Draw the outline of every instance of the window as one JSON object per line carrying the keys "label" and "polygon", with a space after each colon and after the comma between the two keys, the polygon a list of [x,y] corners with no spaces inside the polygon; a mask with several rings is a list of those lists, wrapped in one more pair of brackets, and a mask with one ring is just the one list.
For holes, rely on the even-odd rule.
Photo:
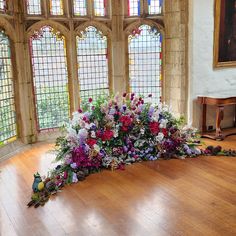
{"label": "window", "polygon": [[17,131],[16,124],[15,109],[14,92],[14,88],[12,70],[11,56],[10,43],[8,36],[3,32],[5,31],[0,30],[0,146],[12,140],[16,139]]}
{"label": "window", "polygon": [[152,93],[152,102],[156,103],[160,102],[161,96],[162,56],[162,36],[158,29],[154,27],[147,25],[142,25],[138,28],[133,30],[133,34],[128,37],[129,67],[129,84],[131,92],[147,96]]}
{"label": "window", "polygon": [[63,9],[63,0],[50,0],[50,14],[53,15],[62,15],[64,14]]}
{"label": "window", "polygon": [[109,94],[108,69],[108,58],[107,41],[107,37],[105,36],[93,26],[88,26],[82,33],[81,31],[82,37],[77,36],[77,46],[78,68],[78,72],[80,87],[80,96],[82,101],[88,99],[89,97],[96,98],[101,95]]}
{"label": "window", "polygon": [[107,11],[107,1],[109,0],[94,0],[94,15],[97,16],[106,16],[107,14],[106,9]]}
{"label": "window", "polygon": [[74,15],[79,16],[83,16],[87,15],[87,4],[86,0],[74,0]]}
{"label": "window", "polygon": [[40,15],[42,13],[41,10],[41,0],[27,0],[27,14],[32,15]]}
{"label": "window", "polygon": [[128,16],[139,16],[140,14],[141,3],[140,1],[142,0],[128,0]]}
{"label": "window", "polygon": [[148,0],[148,13],[151,14],[160,14],[162,11],[162,4],[163,0]]}
{"label": "window", "polygon": [[0,11],[5,11],[6,9],[6,0],[0,0]]}
{"label": "window", "polygon": [[69,116],[69,106],[68,83],[67,63],[65,45],[65,38],[58,32],[49,26],[45,26],[38,32],[30,38],[30,45],[32,65],[35,101],[38,130],[54,128],[61,126],[63,122],[68,120]]}

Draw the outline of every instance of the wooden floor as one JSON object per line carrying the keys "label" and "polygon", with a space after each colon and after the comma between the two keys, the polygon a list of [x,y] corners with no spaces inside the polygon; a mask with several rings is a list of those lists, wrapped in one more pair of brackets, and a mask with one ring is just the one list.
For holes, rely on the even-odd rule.
{"label": "wooden floor", "polygon": [[[107,171],[89,176],[84,182],[64,188],[63,192],[52,198],[44,207],[36,209],[25,207],[31,196],[32,175],[35,171],[46,173],[53,157],[53,153],[47,153],[53,146],[49,144],[37,144],[30,149],[24,151],[10,159],[0,163],[0,211],[1,215],[0,222],[0,236],[17,235],[27,236],[37,235],[48,236],[73,235],[84,236],[94,235],[111,236],[115,235],[128,236],[161,236],[170,235],[177,236],[184,235],[209,236],[221,236],[236,235],[236,158],[218,157],[204,157],[193,159],[147,162],[128,166],[125,171]],[[222,142],[206,141],[215,144],[219,143],[226,147],[236,148],[236,136],[231,136]]]}

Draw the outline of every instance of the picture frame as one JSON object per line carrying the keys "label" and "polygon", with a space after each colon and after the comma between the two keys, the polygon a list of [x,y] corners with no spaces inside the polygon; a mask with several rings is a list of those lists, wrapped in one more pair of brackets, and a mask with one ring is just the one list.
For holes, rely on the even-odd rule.
{"label": "picture frame", "polygon": [[215,0],[214,25],[214,61],[213,65],[215,68],[224,67],[236,67],[236,0]]}

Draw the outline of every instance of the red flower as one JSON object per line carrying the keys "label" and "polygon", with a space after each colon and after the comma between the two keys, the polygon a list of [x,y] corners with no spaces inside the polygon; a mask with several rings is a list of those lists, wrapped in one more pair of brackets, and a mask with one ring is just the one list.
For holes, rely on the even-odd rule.
{"label": "red flower", "polygon": [[158,133],[159,131],[159,123],[157,122],[150,122],[149,124],[149,128],[152,134],[154,134],[154,135]]}
{"label": "red flower", "polygon": [[111,139],[112,137],[113,139],[113,131],[109,130],[105,130],[102,136],[102,141],[107,141]]}
{"label": "red flower", "polygon": [[132,120],[130,116],[126,115],[121,117],[120,117],[119,121],[124,125],[122,126],[126,126],[127,127],[132,124]]}
{"label": "red flower", "polygon": [[98,142],[94,139],[89,139],[88,138],[87,143],[90,147],[92,147]]}
{"label": "red flower", "polygon": [[164,128],[163,127],[162,132],[166,138],[168,136],[168,132],[166,128]]}
{"label": "red flower", "polygon": [[94,100],[91,98],[88,99],[89,103],[90,103]]}
{"label": "red flower", "polygon": [[122,126],[121,129],[122,131],[127,132],[128,131],[128,127],[126,126]]}

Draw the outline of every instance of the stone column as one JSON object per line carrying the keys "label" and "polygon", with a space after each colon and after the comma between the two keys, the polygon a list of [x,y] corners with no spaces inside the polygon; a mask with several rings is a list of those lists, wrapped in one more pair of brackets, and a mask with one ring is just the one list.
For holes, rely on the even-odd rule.
{"label": "stone column", "polygon": [[125,41],[123,33],[123,21],[124,17],[123,12],[124,3],[123,0],[118,0],[114,1],[111,1],[112,5],[112,63],[113,85],[113,89],[114,93],[118,92],[122,94],[126,90],[125,71],[126,66],[125,65],[126,60],[125,59]]}
{"label": "stone column", "polygon": [[187,56],[188,50],[188,0],[166,0],[164,10],[165,36],[165,58],[164,71],[165,75],[164,88],[164,99],[167,104],[171,105],[173,111],[178,115],[187,115],[188,89],[188,81],[187,64],[188,60]]}

